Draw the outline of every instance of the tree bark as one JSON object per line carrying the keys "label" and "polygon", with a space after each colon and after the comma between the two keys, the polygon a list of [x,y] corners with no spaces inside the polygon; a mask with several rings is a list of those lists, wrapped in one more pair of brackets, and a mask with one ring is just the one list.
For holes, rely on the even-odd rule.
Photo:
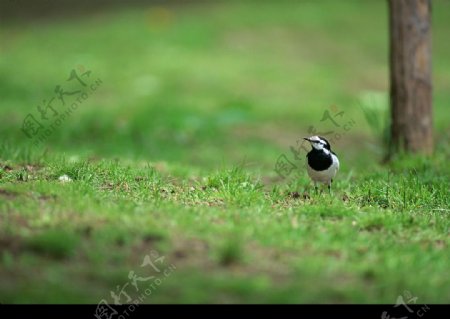
{"label": "tree bark", "polygon": [[431,63],[431,0],[389,0],[390,46],[390,92],[391,114],[391,141],[390,154],[403,150],[409,152],[431,154],[433,150],[432,96]]}

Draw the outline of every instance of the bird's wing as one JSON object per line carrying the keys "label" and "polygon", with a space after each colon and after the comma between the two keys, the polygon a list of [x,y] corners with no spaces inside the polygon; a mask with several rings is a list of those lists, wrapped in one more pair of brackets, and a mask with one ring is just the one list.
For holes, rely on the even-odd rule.
{"label": "bird's wing", "polygon": [[333,151],[332,154],[333,162],[335,162],[336,169],[336,173],[339,170],[340,164],[339,160],[337,156]]}

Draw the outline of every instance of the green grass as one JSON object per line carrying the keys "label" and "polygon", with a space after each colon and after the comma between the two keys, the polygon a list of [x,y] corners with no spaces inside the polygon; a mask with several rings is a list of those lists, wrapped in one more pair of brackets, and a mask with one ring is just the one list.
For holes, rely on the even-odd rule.
{"label": "green grass", "polygon": [[[112,305],[111,291],[130,282],[129,271],[143,278],[153,276],[161,281],[143,303],[393,303],[407,289],[422,303],[447,303],[450,299],[449,218],[450,150],[447,102],[450,98],[448,26],[450,19],[448,2],[435,1],[433,10],[434,96],[436,151],[432,157],[398,155],[389,165],[379,165],[382,155],[382,139],[372,133],[360,106],[371,108],[366,96],[378,96],[376,108],[383,114],[387,93],[387,22],[386,3],[377,1],[263,2],[231,2],[108,11],[66,20],[3,24],[1,29],[0,88],[0,137],[0,303],[97,303],[104,299]],[[89,83],[101,78],[102,84],[37,148],[20,130],[24,117],[29,113],[39,116],[35,108],[42,100],[52,98],[55,85],[64,84],[71,70],[81,65],[93,71]],[[297,139],[307,134],[310,125],[320,132],[333,131],[342,135],[331,144],[341,159],[341,167],[331,193],[314,194],[304,169],[304,151],[296,161],[289,147],[298,148]],[[273,167],[282,153],[297,166],[288,178],[279,177]],[[353,123],[347,132],[321,116],[334,105],[345,114],[337,122]],[[129,284],[126,291],[136,300],[152,281],[138,281],[139,292]],[[150,256],[157,268],[142,266],[145,256]],[[59,180],[63,174],[71,178],[67,183]],[[165,260],[157,261],[156,251]]]}

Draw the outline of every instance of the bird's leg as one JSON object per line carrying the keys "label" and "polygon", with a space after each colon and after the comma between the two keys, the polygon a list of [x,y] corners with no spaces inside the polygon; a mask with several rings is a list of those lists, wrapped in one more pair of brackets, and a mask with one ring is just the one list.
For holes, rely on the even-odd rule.
{"label": "bird's leg", "polygon": [[318,187],[316,182],[314,182],[314,186],[316,195],[318,194]]}
{"label": "bird's leg", "polygon": [[333,180],[334,179],[331,179],[328,184],[329,195],[330,194],[331,196],[331,187]]}

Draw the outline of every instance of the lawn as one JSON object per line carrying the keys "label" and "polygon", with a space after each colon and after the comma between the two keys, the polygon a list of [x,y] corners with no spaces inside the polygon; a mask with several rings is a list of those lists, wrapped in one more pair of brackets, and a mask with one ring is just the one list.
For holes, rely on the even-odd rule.
{"label": "lawn", "polygon": [[[108,9],[78,16],[29,21],[2,21],[0,31],[0,251],[0,303],[126,303],[395,303],[400,295],[408,302],[415,296],[418,303],[448,303],[450,299],[449,197],[450,173],[450,116],[447,109],[450,98],[450,44],[447,38],[450,25],[450,2],[433,1],[433,54],[435,154],[430,157],[400,155],[384,165],[382,136],[388,107],[388,61],[387,6],[385,1],[231,1]],[[306,152],[300,138],[317,132],[330,139],[342,165],[331,192],[314,193],[304,168]],[[287,159],[288,171],[276,172],[276,162]],[[364,114],[370,110],[380,125],[369,124]],[[35,134],[21,130],[31,118]]]}

